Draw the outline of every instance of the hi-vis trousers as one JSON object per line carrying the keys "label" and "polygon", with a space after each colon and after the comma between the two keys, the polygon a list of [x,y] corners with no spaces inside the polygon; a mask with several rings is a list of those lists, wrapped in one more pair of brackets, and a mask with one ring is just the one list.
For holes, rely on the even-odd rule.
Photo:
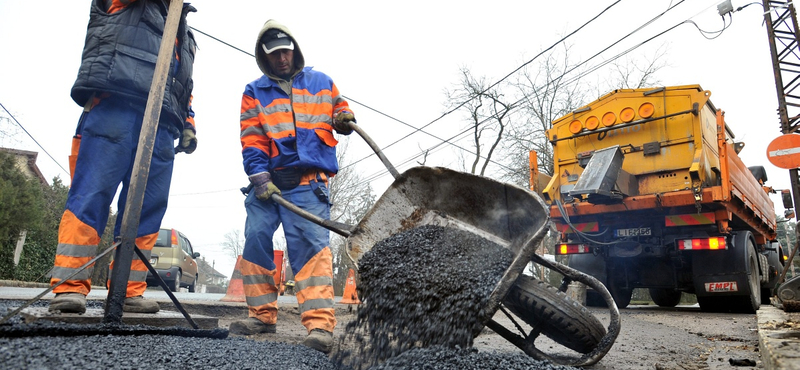
{"label": "hi-vis trousers", "polygon": [[[73,154],[77,152],[74,171],[65,209],[59,226],[58,243],[51,279],[51,285],[67,277],[81,266],[96,256],[99,243],[109,216],[109,208],[121,182],[123,186],[118,201],[118,214],[114,233],[115,237],[119,235],[143,118],[144,107],[136,107],[123,100],[111,97],[104,99],[81,117],[76,137],[73,141]],[[174,157],[174,133],[159,124],[142,207],[141,216],[135,243],[148,258],[156,241],[161,222],[166,210]],[[126,297],[142,295],[146,288],[147,271],[142,261],[134,254]],[[73,292],[87,294],[91,288],[93,265],[55,289],[54,293]]]}
{"label": "hi-vis trousers", "polygon": [[[295,290],[301,316],[301,322],[309,332],[313,329],[322,329],[333,332],[336,322],[334,314],[334,294],[332,282],[332,254],[329,246],[329,231],[301,217],[272,201],[262,201],[256,198],[255,192],[251,190],[245,201],[247,216],[245,228],[245,244],[240,269],[243,276],[244,289],[250,317],[255,317],[268,324],[275,324],[277,319],[277,307],[278,289],[276,285],[276,266],[273,260],[274,255],[272,238],[278,227],[283,226],[287,247],[287,252],[292,270],[295,275]],[[300,185],[293,189],[282,191],[282,196],[290,202],[309,212],[325,219],[329,219],[330,209],[328,188],[321,182],[313,185]],[[326,198],[321,199],[320,190],[315,194],[314,189],[321,189]]]}

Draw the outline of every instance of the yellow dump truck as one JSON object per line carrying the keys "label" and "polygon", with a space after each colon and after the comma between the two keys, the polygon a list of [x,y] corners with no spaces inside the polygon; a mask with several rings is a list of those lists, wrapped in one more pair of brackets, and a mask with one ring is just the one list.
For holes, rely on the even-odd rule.
{"label": "yellow dump truck", "polygon": [[[776,241],[776,217],[764,168],[760,166],[747,167],[737,155],[745,144],[737,142],[721,111],[709,101],[711,93],[696,85],[648,89],[623,89],[614,91],[555,121],[547,136],[554,149],[553,177],[536,187],[550,207],[550,215],[562,237],[555,253],[569,256],[570,266],[596,277],[606,285],[620,308],[628,306],[634,288],[648,288],[653,301],[660,306],[676,306],[683,292],[695,294],[702,309],[710,311],[727,310],[753,312],[773,294],[782,265],[782,250]],[[532,182],[541,177],[532,161]],[[591,304],[593,292],[587,292],[587,299]]]}

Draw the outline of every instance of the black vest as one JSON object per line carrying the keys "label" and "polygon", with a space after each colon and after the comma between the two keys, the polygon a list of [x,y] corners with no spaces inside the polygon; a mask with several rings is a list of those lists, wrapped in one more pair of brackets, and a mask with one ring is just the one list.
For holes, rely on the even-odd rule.
{"label": "black vest", "polygon": [[[81,63],[76,82],[71,89],[71,96],[78,105],[84,106],[94,92],[108,92],[115,96],[120,96],[131,99],[132,103],[145,105],[152,81],[167,14],[167,4],[160,0],[140,0],[113,14],[107,14],[103,0],[93,0]],[[180,63],[173,56],[166,84],[161,114],[161,122],[170,123],[174,131],[180,132],[188,115],[189,103],[193,87],[192,73],[196,47],[195,41],[186,21],[187,13],[197,11],[192,5],[185,4],[182,13],[177,35]]]}

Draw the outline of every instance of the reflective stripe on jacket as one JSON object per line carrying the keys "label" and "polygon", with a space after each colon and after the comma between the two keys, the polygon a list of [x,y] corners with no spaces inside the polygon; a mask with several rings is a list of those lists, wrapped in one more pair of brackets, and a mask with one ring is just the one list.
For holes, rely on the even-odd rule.
{"label": "reflective stripe on jacket", "polygon": [[330,77],[309,67],[306,67],[292,79],[292,96],[288,96],[275,81],[265,75],[247,85],[242,99],[241,114],[241,140],[245,170],[248,175],[287,167],[316,168],[333,175],[338,172],[335,148],[337,141],[333,134],[332,121],[334,115],[344,111],[350,112],[349,107]]}

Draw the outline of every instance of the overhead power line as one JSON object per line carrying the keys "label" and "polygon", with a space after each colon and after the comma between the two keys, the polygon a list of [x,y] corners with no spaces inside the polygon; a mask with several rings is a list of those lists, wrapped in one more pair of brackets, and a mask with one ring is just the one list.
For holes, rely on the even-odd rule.
{"label": "overhead power line", "polygon": [[[691,19],[715,6],[712,5],[685,20],[680,22],[637,44],[614,56],[567,80],[563,81],[564,86],[575,82],[636,49],[661,36],[684,24],[697,24]],[[635,30],[594,55],[553,79],[555,81],[560,80],[573,71],[601,54],[631,35],[637,32],[657,19],[676,6],[682,4],[683,0],[674,5],[670,5],[667,10],[661,13]],[[399,167],[427,154],[431,151],[441,146],[440,142],[399,164],[394,167]],[[373,181],[386,176],[389,172],[382,170],[372,175],[368,176],[366,181]],[[465,130],[453,136],[448,140],[453,140],[458,137],[471,130],[475,126],[471,126]],[[520,103],[527,98],[524,97],[511,104],[516,109],[520,109]],[[717,37],[733,23],[729,23],[720,30],[715,32],[718,34],[710,39]],[[494,115],[486,118],[475,125],[481,125],[487,122],[494,117]],[[755,4],[755,2],[738,8],[735,10],[740,11],[750,5]],[[703,35],[714,32],[704,31],[698,28]],[[547,85],[537,89],[540,90],[547,87]]]}
{"label": "overhead power line", "polygon": [[[564,72],[559,76],[552,79],[554,81],[558,81],[608,50],[641,30],[655,21],[685,1],[681,0],[675,4],[670,4],[667,9],[657,15],[627,34],[575,66]],[[680,23],[617,55],[610,59],[605,61],[585,72],[562,83],[567,85],[580,79],[635,49],[673,29],[687,21],[684,21]],[[429,151],[441,146],[441,142],[399,164],[394,167],[399,167],[429,153]],[[471,130],[476,126],[479,126],[496,117],[495,115],[491,115],[475,125],[469,127],[465,130],[449,139],[451,140]],[[521,103],[528,97],[523,97],[510,105],[517,108],[510,109],[506,114],[521,107]],[[389,173],[385,171],[378,173],[369,177],[370,181],[376,180],[385,176]],[[535,57],[516,69],[510,74],[502,78],[505,79],[538,57],[543,53],[539,53]],[[556,45],[564,41],[568,36],[553,44],[553,45],[545,50],[550,50]],[[508,169],[508,166],[493,161],[491,162]],[[539,90],[549,87],[549,81],[546,85],[535,90]],[[395,145],[399,140],[389,145]],[[597,18],[595,15],[590,22]],[[584,27],[587,24],[583,24],[579,29]],[[570,35],[574,34],[575,32],[570,33]],[[617,5],[615,3],[610,6]],[[491,86],[496,86],[496,83]],[[431,125],[429,124],[422,128]],[[487,88],[484,92],[489,90]]]}
{"label": "overhead power line", "polygon": [[[369,106],[357,100],[345,95],[342,96],[347,100],[351,101],[413,129],[413,131],[397,140],[380,149],[384,150],[404,140],[418,132],[422,132],[436,139],[474,155],[475,153],[447,140],[443,140],[435,135],[429,133],[423,130],[447,116],[451,114],[476,98],[475,96],[462,102],[450,110],[423,126],[419,128]],[[526,66],[542,55],[567,39],[597,19],[617,4],[622,0],[617,0],[608,6],[589,20],[539,53],[535,56],[512,71],[485,89],[481,93],[488,91]],[[198,29],[190,26],[191,29],[210,38],[245,54],[252,57],[256,56],[252,53],[248,52]],[[347,167],[352,166],[370,157],[375,154],[370,154],[349,164]],[[497,165],[504,166],[502,163],[491,161]]]}
{"label": "overhead power line", "polygon": [[7,114],[34,142],[52,161],[62,169],[66,175],[70,174],[45,148],[34,138],[16,118],[1,102],[0,105]]}
{"label": "overhead power line", "polygon": [[[404,140],[417,132],[422,132],[440,141],[436,144],[407,159],[394,167],[399,167],[429,153],[445,144],[450,144],[461,150],[475,155],[475,153],[457,145],[453,141],[471,130],[476,126],[484,124],[494,117],[489,117],[448,138],[442,139],[423,130],[429,126],[462,107],[474,98],[466,100],[425,125],[418,128],[381,111],[349,97],[345,96],[346,99],[393,120],[414,129],[410,134],[406,135],[382,148],[386,149]],[[708,9],[707,8],[688,19],[677,24],[620,53],[609,59],[592,67],[588,70],[566,81],[566,84],[573,83],[591,73],[649,42],[686,23],[697,25],[691,19]],[[552,80],[559,80],[576,69],[586,64],[626,39],[635,34],[685,1],[681,0],[675,4],[670,3],[667,9],[648,21],[587,59]],[[509,73],[485,89],[483,92],[490,90],[529,64],[542,55],[567,39],[599,17],[621,1],[617,0],[579,27]],[[252,57],[253,54],[240,49],[192,27],[196,31],[233,48]],[[377,173],[368,177],[368,181],[372,181],[387,175],[388,171],[382,170]],[[727,24],[719,31],[708,32],[697,27],[699,31],[705,35],[716,33],[715,38],[731,25]],[[371,154],[347,165],[354,165],[372,156]],[[524,102],[525,96],[512,105],[519,107],[518,103]],[[491,162],[502,167],[508,167],[495,161]],[[738,11],[751,4],[736,9]]]}
{"label": "overhead power line", "polygon": [[[482,91],[470,98],[460,103],[456,106],[430,122],[419,128],[416,128],[399,120],[396,120],[416,129],[410,133],[383,147],[382,150],[387,149],[404,140],[418,132],[422,131],[426,128],[437,122],[446,116],[453,113],[471,101],[475,99],[480,95],[490,90],[544,54],[563,42],[588,25],[596,20],[602,15],[620,2],[622,0],[618,0],[613,3],[594,16],[586,22],[539,53]],[[348,165],[354,165],[370,157],[370,155],[355,161]],[[502,166],[504,165],[492,160],[492,163]],[[476,154],[471,152],[471,154]]]}

